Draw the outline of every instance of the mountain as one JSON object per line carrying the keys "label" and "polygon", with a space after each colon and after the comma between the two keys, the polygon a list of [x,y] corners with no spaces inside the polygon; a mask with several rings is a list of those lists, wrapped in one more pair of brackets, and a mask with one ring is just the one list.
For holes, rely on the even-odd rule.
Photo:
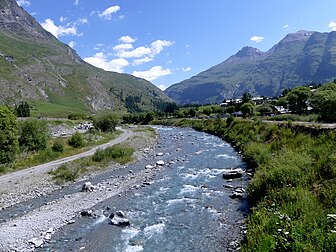
{"label": "mountain", "polygon": [[165,102],[172,101],[161,90],[149,82],[131,75],[104,71],[86,63],[79,57],[73,49],[57,40],[54,36],[42,28],[40,24],[22,8],[18,6],[15,0],[0,0],[0,103],[12,104],[24,100],[34,101],[43,108],[49,107],[66,109],[68,111],[96,111],[105,109],[126,110],[147,110],[155,108]]}
{"label": "mountain", "polygon": [[255,48],[249,47],[245,47],[223,62],[189,79],[171,86],[164,92],[171,98],[181,104],[192,103],[217,103],[227,99],[241,97],[244,92],[249,92],[256,96],[260,95],[270,97],[279,95],[285,89],[300,85],[305,85],[313,82],[322,82],[333,80],[336,76],[336,32],[324,33],[304,31],[300,31],[295,33],[289,34],[267,52],[262,52]]}

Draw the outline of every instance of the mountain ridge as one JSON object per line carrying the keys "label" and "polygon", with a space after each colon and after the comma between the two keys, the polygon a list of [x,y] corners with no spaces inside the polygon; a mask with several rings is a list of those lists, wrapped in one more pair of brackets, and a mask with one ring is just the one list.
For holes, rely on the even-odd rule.
{"label": "mountain ridge", "polygon": [[[281,94],[282,90],[296,86],[308,84],[313,81],[318,82],[324,82],[332,79],[336,77],[336,32],[323,33],[302,30],[295,33],[288,34],[268,51],[263,52],[256,48],[250,47],[244,47],[236,53],[224,61],[188,79],[173,85],[166,89],[165,93],[174,100],[181,104],[192,103],[200,103],[200,104],[220,102],[225,99],[241,97],[244,92],[249,92],[254,95],[271,96],[275,96]],[[195,93],[204,91],[202,96]]]}
{"label": "mountain ridge", "polygon": [[131,75],[105,71],[95,67],[83,61],[73,49],[57,40],[52,34],[42,28],[38,22],[13,0],[0,0],[0,86],[2,90],[0,97],[0,103],[12,104],[22,100],[41,100],[48,103],[62,105],[70,108],[93,112],[106,109],[111,109],[125,111],[130,108],[138,110],[147,110],[156,109],[158,104],[172,101],[161,90],[148,81]]}

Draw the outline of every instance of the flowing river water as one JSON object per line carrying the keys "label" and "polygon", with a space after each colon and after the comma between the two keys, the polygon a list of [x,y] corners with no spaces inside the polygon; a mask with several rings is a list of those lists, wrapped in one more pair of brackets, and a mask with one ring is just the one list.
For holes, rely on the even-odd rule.
{"label": "flowing river water", "polygon": [[[54,235],[49,243],[36,251],[159,251],[227,251],[229,244],[241,238],[243,222],[248,210],[247,199],[231,199],[230,195],[235,188],[239,187],[246,188],[248,181],[247,176],[229,181],[223,179],[223,169],[238,167],[245,169],[245,164],[240,156],[228,143],[217,137],[189,129],[156,127],[159,137],[159,143],[155,152],[162,152],[163,156],[154,156],[149,159],[132,164],[123,172],[129,172],[130,168],[135,173],[149,164],[154,164],[159,160],[165,161],[165,166],[146,187],[138,186],[129,191],[100,203],[93,209],[101,213],[97,218],[78,217],[74,224],[65,226]],[[111,225],[108,214],[118,210],[125,212],[130,222],[130,226],[122,227]],[[104,175],[96,179],[104,180]]]}

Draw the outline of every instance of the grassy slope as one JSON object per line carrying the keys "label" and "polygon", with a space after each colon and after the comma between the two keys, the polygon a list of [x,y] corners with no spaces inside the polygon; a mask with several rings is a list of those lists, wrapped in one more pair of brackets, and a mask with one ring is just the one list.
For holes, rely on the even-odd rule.
{"label": "grassy slope", "polygon": [[[63,106],[55,106],[62,111],[57,111],[58,114],[66,114],[69,110],[92,111],[91,104],[86,97],[94,98],[97,104],[102,103],[117,110],[125,111],[125,106],[124,101],[127,96],[143,96],[139,108],[146,110],[153,109],[153,101],[169,101],[169,98],[163,94],[163,92],[149,82],[129,75],[103,71],[88,64],[80,60],[70,48],[60,42],[51,40],[47,42],[38,43],[22,36],[10,34],[0,31],[0,52],[14,57],[14,63],[7,62],[3,57],[0,57],[0,82],[4,83],[5,92],[0,97],[3,102],[12,103],[13,99],[18,100],[27,99],[23,97],[28,97]],[[51,106],[45,108],[37,106],[37,113],[42,113],[53,114],[55,109],[46,110]],[[49,97],[46,101],[38,90],[42,88]]]}

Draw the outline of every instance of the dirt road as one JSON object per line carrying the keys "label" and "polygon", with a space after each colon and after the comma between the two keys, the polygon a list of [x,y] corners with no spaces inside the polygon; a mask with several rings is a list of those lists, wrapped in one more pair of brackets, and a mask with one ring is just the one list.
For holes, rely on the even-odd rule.
{"label": "dirt road", "polygon": [[109,142],[95,147],[85,152],[75,155],[60,159],[43,164],[18,171],[10,173],[0,176],[0,184],[5,184],[3,183],[9,182],[16,183],[24,180],[24,178],[28,176],[31,177],[37,177],[41,174],[44,174],[50,171],[54,168],[59,166],[65,163],[69,162],[92,155],[95,153],[97,149],[103,149],[123,142],[134,134],[132,131],[127,130],[120,128],[116,128],[123,132],[119,137]]}

